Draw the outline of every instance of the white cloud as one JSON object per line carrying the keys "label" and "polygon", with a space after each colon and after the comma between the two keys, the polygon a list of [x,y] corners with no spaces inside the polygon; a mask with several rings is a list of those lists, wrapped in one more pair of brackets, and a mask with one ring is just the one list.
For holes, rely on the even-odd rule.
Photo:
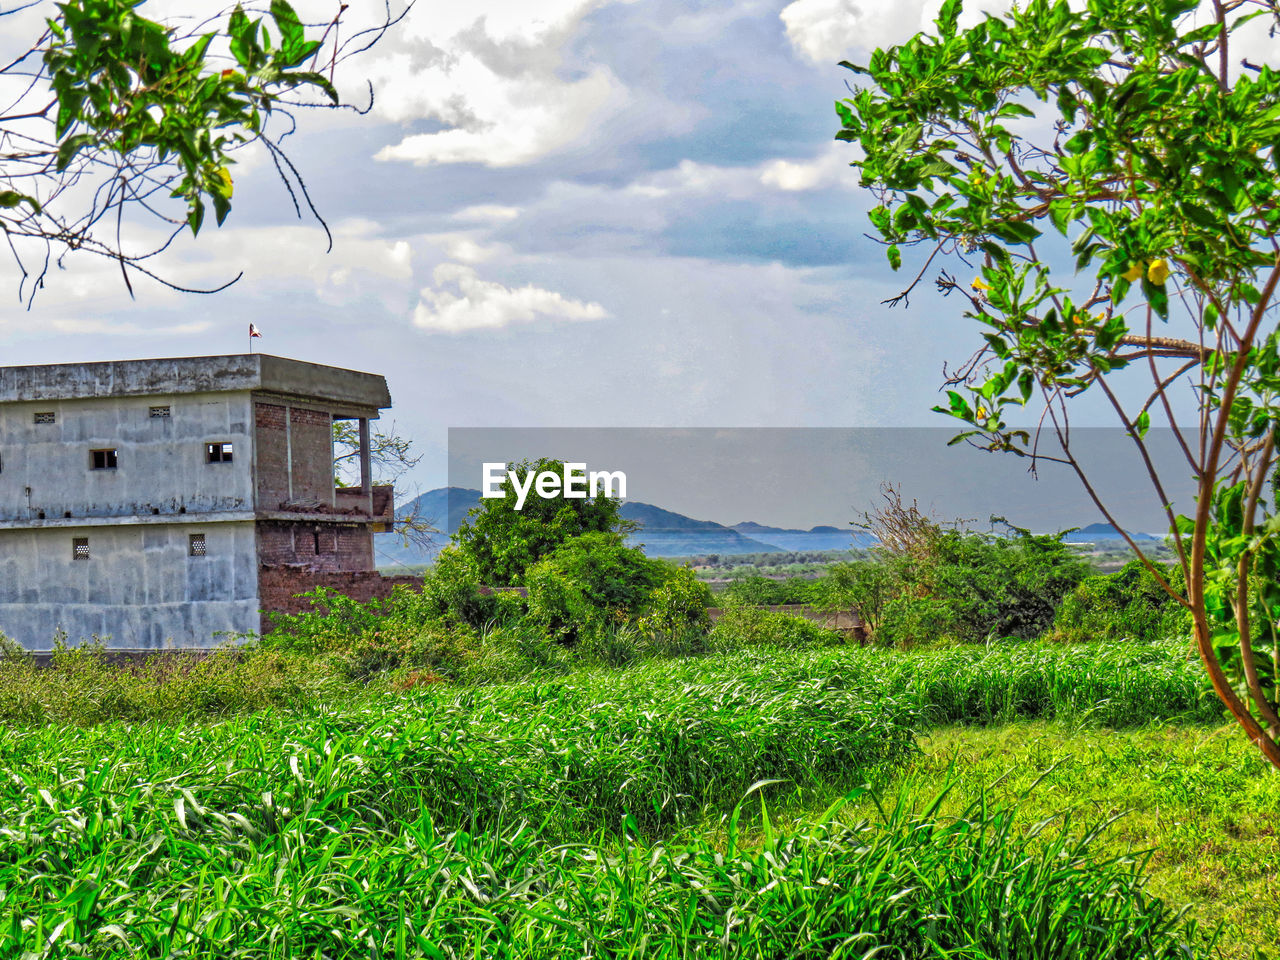
{"label": "white cloud", "polygon": [[492,204],[481,204],[466,207],[454,213],[451,219],[461,222],[492,223],[502,223],[516,219],[520,214],[520,208],[516,207]]}
{"label": "white cloud", "polygon": [[440,238],[447,256],[452,260],[470,264],[480,263],[492,259],[501,254],[508,252],[508,248],[500,244],[484,244],[468,236],[447,236]]}
{"label": "white cloud", "polygon": [[[261,296],[295,297],[302,288],[312,292],[322,303],[343,306],[379,301],[390,311],[403,316],[414,290],[412,238],[382,237],[379,226],[369,219],[353,218],[333,223],[334,250],[327,255],[323,232],[311,226],[205,228],[195,240],[184,232],[161,262],[145,261],[145,266],[170,283],[193,289],[207,289],[224,284],[243,271],[244,276],[233,289]],[[138,300],[132,300],[122,278],[118,262],[82,253],[74,256],[73,267],[37,295],[37,303],[59,315],[79,311],[90,303],[95,313],[107,316],[139,307],[190,309],[192,301],[131,269],[130,276]],[[134,226],[124,232],[125,250],[151,250],[165,239],[156,230]],[[134,332],[128,323],[112,320],[123,333]],[[82,332],[108,332],[96,328]]]}
{"label": "white cloud", "polygon": [[[904,42],[920,30],[929,30],[941,6],[941,0],[795,0],[781,11],[780,16],[785,25],[788,38],[797,51],[813,62],[833,64],[858,52]],[[995,12],[1009,9],[1009,0],[973,0],[965,4],[961,19],[962,27],[977,23],[986,11]]]}
{"label": "white cloud", "polygon": [[[903,43],[919,31],[933,32],[933,25],[943,0],[793,0],[780,13],[790,42],[796,51],[815,63],[831,64],[874,49]],[[1262,17],[1244,26],[1233,38],[1235,61],[1244,55],[1255,63],[1280,64],[1280,49],[1267,32],[1268,18]],[[977,23],[988,13],[999,15],[1011,9],[1012,0],[965,0],[959,26],[966,28]],[[1204,0],[1191,19],[1192,26],[1209,23],[1213,12],[1213,3]],[[1067,0],[1073,10],[1084,9],[1084,0]],[[1238,68],[1233,64],[1233,74],[1238,75]]]}
{"label": "white cloud", "polygon": [[561,321],[586,321],[602,319],[609,315],[601,304],[566,298],[558,292],[528,284],[515,288],[481,279],[472,267],[454,263],[443,263],[433,273],[434,287],[424,288],[414,314],[414,324],[425,330],[454,333],[485,329],[500,329],[515,324],[527,324],[539,319]]}
{"label": "white cloud", "polygon": [[470,162],[492,167],[508,167],[531,162],[576,143],[597,126],[601,113],[620,110],[628,101],[627,91],[605,64],[566,64],[564,50],[585,15],[610,0],[532,0],[523,4],[503,0],[479,0],[469,4],[415,6],[404,28],[401,51],[386,51],[370,65],[369,74],[378,92],[374,110],[394,122],[435,121],[443,129],[413,134],[375,154],[378,160],[411,162],[417,165]]}
{"label": "white cloud", "polygon": [[783,159],[772,160],[764,164],[760,172],[759,179],[762,184],[787,192],[797,192],[837,186],[853,187],[857,185],[857,177],[849,168],[850,161],[854,154],[849,145],[844,143],[833,143],[817,158],[806,161],[794,161]]}

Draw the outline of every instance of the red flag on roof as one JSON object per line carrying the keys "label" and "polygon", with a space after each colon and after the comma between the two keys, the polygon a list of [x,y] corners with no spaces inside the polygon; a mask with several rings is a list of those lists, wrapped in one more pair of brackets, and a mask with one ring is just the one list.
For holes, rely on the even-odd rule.
{"label": "red flag on roof", "polygon": [[262,336],[254,324],[250,323],[249,326],[249,338],[259,338]]}

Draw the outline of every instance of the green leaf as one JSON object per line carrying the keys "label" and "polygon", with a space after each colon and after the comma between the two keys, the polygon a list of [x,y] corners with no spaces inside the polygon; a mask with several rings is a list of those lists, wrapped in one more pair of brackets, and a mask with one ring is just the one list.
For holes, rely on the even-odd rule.
{"label": "green leaf", "polygon": [[1014,102],[1010,102],[1003,105],[996,114],[997,118],[1018,117],[1035,118],[1035,112],[1021,104]]}
{"label": "green leaf", "polygon": [[65,171],[79,151],[85,147],[95,142],[97,138],[92,134],[79,134],[67,138],[59,145],[55,167],[58,172]]}
{"label": "green leaf", "polygon": [[16,207],[23,203],[28,204],[34,213],[38,213],[42,210],[39,202],[34,198],[18,192],[10,190],[0,191],[0,208],[9,209]]}
{"label": "green leaf", "polygon": [[189,211],[187,221],[194,236],[198,234],[203,222],[205,207],[203,202],[197,195],[190,203]]}
{"label": "green leaf", "polygon": [[292,66],[298,62],[304,48],[305,36],[301,21],[291,5],[284,0],[272,0],[270,7],[271,14],[281,35],[281,52],[287,65]]}
{"label": "green leaf", "polygon": [[1148,410],[1143,410],[1138,416],[1134,422],[1134,431],[1139,439],[1145,438],[1149,429],[1150,423],[1150,415]]}
{"label": "green leaf", "polygon": [[228,32],[230,39],[230,49],[238,64],[248,71],[254,70],[260,49],[256,37],[258,21],[250,21],[240,4],[237,4],[229,21]]}
{"label": "green leaf", "polygon": [[304,84],[316,86],[335,104],[341,102],[338,93],[328,79],[323,74],[316,72],[292,72],[281,76],[280,81],[291,87]]}
{"label": "green leaf", "polygon": [[1049,207],[1050,219],[1054,226],[1063,236],[1067,235],[1073,201],[1070,197],[1060,197],[1050,202]]}
{"label": "green leaf", "polygon": [[887,247],[887,257],[891,267],[895,272],[901,267],[901,254],[898,246],[895,244]]}
{"label": "green leaf", "polygon": [[1011,244],[1018,245],[1031,243],[1042,235],[1040,231],[1029,223],[1022,221],[1009,221],[995,224],[990,227],[990,232]]}

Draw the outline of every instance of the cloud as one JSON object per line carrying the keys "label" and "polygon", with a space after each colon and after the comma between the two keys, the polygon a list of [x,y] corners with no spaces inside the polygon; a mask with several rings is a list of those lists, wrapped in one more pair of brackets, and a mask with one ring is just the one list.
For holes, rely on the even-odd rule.
{"label": "cloud", "polygon": [[386,54],[370,65],[370,78],[378,90],[374,109],[385,118],[402,123],[430,121],[440,128],[412,134],[376,153],[377,160],[410,162],[417,165],[475,163],[500,168],[530,163],[585,139],[596,126],[601,114],[619,112],[629,100],[626,88],[604,63],[570,63],[565,51],[584,17],[608,0],[531,0],[520,5],[498,0],[480,0],[474,4],[415,6],[405,27],[404,49]]}
{"label": "cloud", "polygon": [[[921,30],[930,30],[941,6],[941,0],[795,0],[780,12],[788,38],[796,51],[815,63],[835,63],[860,51],[902,43]],[[1010,0],[979,0],[965,4],[961,19],[961,27],[977,23],[986,11],[994,12],[1008,10]]]}
{"label": "cloud", "polygon": [[480,279],[473,267],[454,263],[443,263],[433,273],[434,287],[424,288],[414,314],[414,325],[429,331],[456,333],[485,329],[501,329],[514,324],[527,324],[539,319],[558,321],[586,321],[602,319],[610,315],[601,304],[566,298],[560,293],[529,284],[516,288]]}
{"label": "cloud", "polygon": [[481,204],[466,207],[452,214],[451,219],[461,222],[488,223],[500,223],[516,219],[520,214],[520,207],[491,204]]}
{"label": "cloud", "polygon": [[[244,293],[257,298],[279,297],[287,305],[304,290],[322,303],[341,308],[377,302],[394,315],[404,316],[416,288],[413,276],[413,237],[384,237],[381,226],[366,218],[350,218],[332,223],[333,251],[327,255],[324,234],[311,226],[228,227],[204,230],[197,239],[183,232],[174,243],[163,262],[146,261],[146,266],[167,282],[190,289],[210,289],[244,274],[223,297]],[[89,305],[125,333],[133,332],[126,316],[139,307],[193,310],[195,303],[213,305],[215,301],[193,300],[134,271],[129,271],[137,301],[130,297],[117,262],[85,253],[68,258],[73,267],[37,295],[36,303],[58,316]],[[149,250],[165,241],[154,229],[135,227],[125,230],[122,247],[127,250]]]}
{"label": "cloud", "polygon": [[857,186],[857,177],[849,168],[852,152],[846,143],[832,143],[819,157],[806,161],[797,161],[778,159],[765,163],[760,172],[759,179],[762,184],[787,192],[800,192],[839,186],[848,187]]}

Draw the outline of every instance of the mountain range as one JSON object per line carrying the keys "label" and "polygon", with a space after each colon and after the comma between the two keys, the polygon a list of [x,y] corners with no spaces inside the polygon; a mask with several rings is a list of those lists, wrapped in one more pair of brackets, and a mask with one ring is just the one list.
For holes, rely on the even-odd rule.
{"label": "mountain range", "polygon": [[[642,547],[649,556],[670,557],[849,550],[871,546],[875,539],[865,532],[823,525],[808,530],[781,528],[746,520],[729,526],[710,521],[700,520],[643,502],[625,501],[619,511],[624,518],[638,523],[640,528],[626,537],[629,545]],[[433,489],[397,509],[398,516],[414,514],[427,519],[446,534],[452,534],[481,499],[479,490],[455,487]],[[379,534],[375,539],[378,566],[417,565],[431,562],[448,537],[442,534],[432,547],[407,546],[394,534]],[[1108,523],[1093,523],[1065,535],[1064,541],[1080,543],[1122,543],[1120,532]],[[1129,533],[1137,542],[1157,539],[1145,533]]]}
{"label": "mountain range", "polygon": [[[1113,524],[1099,522],[1090,524],[1066,534],[1062,539],[1066,542],[1087,542],[1110,541],[1122,542],[1122,535]],[[1134,541],[1150,541],[1159,539],[1149,534],[1129,531],[1125,531]]]}
{"label": "mountain range", "polygon": [[[729,526],[693,518],[643,502],[625,500],[620,509],[621,516],[641,526],[626,538],[630,545],[642,547],[650,556],[667,557],[716,554],[726,555],[843,550],[870,545],[874,541],[867,534],[830,526],[816,526],[809,530],[779,528],[746,521]],[[451,535],[466,517],[469,510],[480,504],[479,490],[455,487],[430,490],[397,509],[399,517],[413,514],[430,519],[437,528]],[[430,562],[446,538],[440,535],[438,545],[428,549],[404,545],[400,538],[392,534],[382,534],[375,541],[379,566],[414,565]]]}

